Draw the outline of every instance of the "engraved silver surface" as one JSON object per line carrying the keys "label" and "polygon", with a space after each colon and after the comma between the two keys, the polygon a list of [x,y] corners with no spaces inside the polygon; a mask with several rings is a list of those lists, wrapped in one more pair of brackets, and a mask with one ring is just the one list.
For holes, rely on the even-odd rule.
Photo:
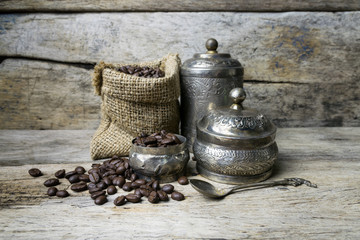
{"label": "engraved silver surface", "polygon": [[[219,106],[228,106],[232,101],[228,94],[231,89],[243,86],[243,77],[244,71],[242,66],[236,59],[232,59],[230,54],[218,53],[216,51],[216,47],[209,50],[209,44],[206,44],[208,52],[203,54],[195,54],[192,58],[185,61],[181,68],[181,106],[180,110],[181,114],[181,134],[187,138],[189,151],[192,152],[192,148],[196,135],[196,121],[202,118],[209,110]],[[212,39],[212,41],[215,41],[217,46],[216,40]]]}
{"label": "engraved silver surface", "polygon": [[165,147],[167,148],[149,147],[144,147],[133,145],[130,150],[129,157],[129,161],[130,165],[137,174],[142,178],[149,180],[152,178],[158,180],[162,183],[172,182],[177,180],[181,176],[185,174],[186,166],[188,162],[189,158],[189,152],[186,146],[186,138],[180,135],[176,135],[182,143],[178,145],[170,146]]}

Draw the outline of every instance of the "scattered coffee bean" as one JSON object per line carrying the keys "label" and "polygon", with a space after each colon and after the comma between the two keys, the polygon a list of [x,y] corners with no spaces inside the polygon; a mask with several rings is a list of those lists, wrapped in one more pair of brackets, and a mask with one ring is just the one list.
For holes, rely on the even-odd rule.
{"label": "scattered coffee bean", "polygon": [[128,202],[137,203],[141,201],[141,196],[140,196],[136,194],[129,194],[125,196],[125,197]]}
{"label": "scattered coffee bean", "polygon": [[112,182],[113,184],[114,185],[119,187],[122,188],[126,181],[124,177],[120,176],[119,177],[115,177]]}
{"label": "scattered coffee bean", "polygon": [[106,203],[107,201],[107,197],[104,195],[100,195],[102,196],[98,196],[94,201],[95,204],[98,205],[102,205]]}
{"label": "scattered coffee bean", "polygon": [[77,172],[75,171],[70,171],[65,173],[65,178],[68,179],[72,176],[77,174]]}
{"label": "scattered coffee bean", "polygon": [[173,200],[180,201],[184,200],[185,198],[183,194],[179,192],[175,191],[171,194],[171,197]]}
{"label": "scattered coffee bean", "polygon": [[114,201],[114,205],[119,206],[124,205],[126,202],[126,197],[122,195],[122,196],[117,197]]}
{"label": "scattered coffee bean", "polygon": [[69,193],[65,190],[60,190],[56,192],[56,196],[62,198],[68,197],[69,195]]}
{"label": "scattered coffee bean", "polygon": [[152,185],[152,187],[155,191],[160,189],[160,184],[158,180],[155,180]]}
{"label": "scattered coffee bean", "polygon": [[113,184],[111,179],[107,176],[106,177],[102,177],[104,178],[102,179],[104,183],[108,185],[109,186]]}
{"label": "scattered coffee bean", "polygon": [[149,190],[144,188],[139,188],[140,193],[144,196],[147,197],[149,196],[152,191]]}
{"label": "scattered coffee bean", "polygon": [[143,196],[141,193],[140,188],[138,188],[134,191],[134,195],[135,194],[141,197]]}
{"label": "scattered coffee bean", "polygon": [[94,200],[98,197],[102,195],[106,195],[106,192],[104,191],[97,191],[99,192],[95,192],[91,194],[91,198]]}
{"label": "scattered coffee bean", "polygon": [[30,168],[32,169],[28,170],[28,173],[33,177],[37,177],[42,176],[42,173],[40,169],[36,168]]}
{"label": "scattered coffee bean", "polygon": [[129,191],[128,192],[132,190],[131,183],[132,182],[127,182],[123,185],[122,189],[125,191]]}
{"label": "scattered coffee bean", "polygon": [[85,182],[81,182],[79,183],[74,184],[71,186],[71,190],[75,191],[76,192],[80,192],[84,191],[88,189],[87,184]]}
{"label": "scattered coffee bean", "polygon": [[[136,179],[137,181],[137,176],[134,172],[132,175],[131,173],[130,180],[131,182],[135,182]],[[142,185],[141,183],[140,185]]]}
{"label": "scattered coffee bean", "polygon": [[163,201],[168,201],[169,199],[167,193],[162,190],[158,190],[157,193],[159,197],[160,200]]}
{"label": "scattered coffee bean", "polygon": [[138,186],[145,185],[146,184],[146,180],[144,179],[136,179],[135,181],[137,184],[141,184]]}
{"label": "scattered coffee bean", "polygon": [[96,184],[97,187],[102,189],[106,189],[108,186],[104,181],[100,181],[100,182]]}
{"label": "scattered coffee bean", "polygon": [[91,181],[88,185],[88,189],[96,188],[96,184],[95,183],[91,183]]}
{"label": "scattered coffee bean", "polygon": [[59,171],[55,172],[55,174],[54,174],[56,178],[64,178],[65,176],[65,169],[60,169],[62,170],[57,170]]}
{"label": "scattered coffee bean", "polygon": [[80,175],[79,176],[79,180],[85,182],[90,182],[89,175],[87,174],[82,174]]}
{"label": "scattered coffee bean", "polygon": [[58,190],[56,187],[49,187],[47,191],[48,196],[55,196]]}
{"label": "scattered coffee bean", "polygon": [[55,186],[61,183],[59,181],[57,178],[52,178],[47,180],[44,182],[44,185],[47,187]]}
{"label": "scattered coffee bean", "polygon": [[121,175],[125,173],[126,169],[124,165],[123,164],[119,166],[116,170],[116,174]]}
{"label": "scattered coffee bean", "polygon": [[113,194],[117,193],[117,190],[115,186],[113,185],[112,185],[107,188],[107,192],[109,195],[113,195]]}
{"label": "scattered coffee bean", "polygon": [[79,166],[75,168],[75,170],[77,173],[78,174],[84,174],[86,171],[84,167],[80,166]]}
{"label": "scattered coffee bean", "polygon": [[75,183],[80,182],[79,175],[76,174],[71,176],[68,178],[68,180],[71,184]]}
{"label": "scattered coffee bean", "polygon": [[182,177],[178,178],[178,183],[182,185],[186,185],[189,184],[188,178],[185,176],[180,176]]}
{"label": "scattered coffee bean", "polygon": [[152,203],[158,203],[159,201],[160,200],[158,195],[156,191],[152,191],[148,197],[148,201]]}
{"label": "scattered coffee bean", "polygon": [[89,174],[89,178],[91,182],[96,183],[98,183],[100,181],[100,177],[98,173],[97,172],[93,172]]}
{"label": "scattered coffee bean", "polygon": [[91,194],[95,192],[101,191],[104,189],[96,187],[94,188],[90,188],[89,191],[90,195]]}
{"label": "scattered coffee bean", "polygon": [[170,194],[174,191],[174,186],[170,184],[165,184],[167,185],[163,185],[162,189],[165,193]]}

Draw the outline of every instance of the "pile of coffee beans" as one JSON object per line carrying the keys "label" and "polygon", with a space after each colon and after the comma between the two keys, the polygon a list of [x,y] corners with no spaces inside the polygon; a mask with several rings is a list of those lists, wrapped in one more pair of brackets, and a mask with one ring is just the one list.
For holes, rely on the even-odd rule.
{"label": "pile of coffee beans", "polygon": [[140,77],[149,78],[160,78],[165,76],[165,73],[158,67],[153,68],[149,67],[142,67],[127,65],[128,66],[123,66],[116,69],[118,71],[128,74]]}
{"label": "pile of coffee beans", "polygon": [[[175,190],[173,185],[167,184],[161,186],[158,180],[153,180],[147,181],[144,179],[139,179],[130,166],[128,158],[120,158],[115,155],[112,159],[104,161],[102,164],[98,163],[92,164],[91,168],[86,172],[85,168],[81,166],[76,167],[74,170],[66,172],[64,168],[54,172],[55,178],[48,179],[44,182],[44,186],[48,187],[47,196],[55,196],[63,198],[69,196],[69,192],[66,190],[58,190],[55,186],[59,185],[60,183],[59,179],[66,179],[70,184],[70,189],[75,192],[82,192],[87,190],[96,205],[103,205],[108,201],[107,196],[116,194],[121,189],[130,194],[118,196],[114,201],[114,205],[119,206],[124,204],[127,202],[136,203],[141,202],[143,197],[146,197],[150,203],[157,203],[161,201],[168,201],[170,196],[173,200],[180,201],[184,200],[185,198],[183,194]],[[188,184],[188,180],[184,175],[177,180],[182,185]],[[30,176],[39,175],[38,171],[33,170],[29,171]]]}
{"label": "pile of coffee beans", "polygon": [[176,135],[172,133],[168,133],[164,130],[160,130],[162,131],[154,133],[150,135],[149,135],[145,133],[141,133],[140,136],[136,137],[133,141],[134,144],[138,146],[149,147],[166,147],[170,145],[177,145],[182,143]]}

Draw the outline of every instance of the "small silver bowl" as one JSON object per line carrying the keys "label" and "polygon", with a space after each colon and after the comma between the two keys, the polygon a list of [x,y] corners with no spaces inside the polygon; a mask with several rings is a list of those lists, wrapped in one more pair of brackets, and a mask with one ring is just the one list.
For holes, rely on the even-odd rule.
{"label": "small silver bowl", "polygon": [[186,166],[189,160],[189,152],[186,145],[187,141],[185,137],[180,135],[176,135],[182,143],[177,145],[169,145],[166,147],[144,147],[135,145],[133,139],[133,144],[130,150],[129,157],[129,161],[130,165],[139,177],[147,180],[154,179],[158,180],[162,183],[166,183],[176,181],[179,177],[184,175],[186,170]]}

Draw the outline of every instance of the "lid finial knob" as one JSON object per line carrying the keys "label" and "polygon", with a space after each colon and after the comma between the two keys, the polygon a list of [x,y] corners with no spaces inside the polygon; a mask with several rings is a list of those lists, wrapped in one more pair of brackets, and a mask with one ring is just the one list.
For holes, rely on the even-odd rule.
{"label": "lid finial knob", "polygon": [[206,41],[206,45],[205,45],[208,51],[206,52],[209,54],[213,54],[218,52],[216,51],[218,46],[218,43],[216,39],[212,38],[211,38]]}
{"label": "lid finial knob", "polygon": [[230,108],[233,109],[238,110],[243,109],[242,104],[242,103],[245,99],[246,98],[246,94],[243,88],[235,88],[231,90],[229,94],[230,98],[234,99],[233,100],[233,103]]}

